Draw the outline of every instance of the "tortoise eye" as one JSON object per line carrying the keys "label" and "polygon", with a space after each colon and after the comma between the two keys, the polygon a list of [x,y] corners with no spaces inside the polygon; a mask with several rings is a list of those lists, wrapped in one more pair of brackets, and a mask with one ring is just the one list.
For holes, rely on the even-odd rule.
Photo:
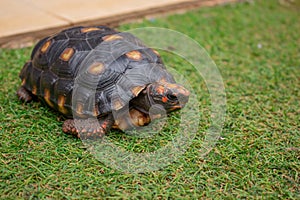
{"label": "tortoise eye", "polygon": [[177,100],[177,96],[172,94],[168,94],[167,97],[168,99],[172,101],[176,101]]}

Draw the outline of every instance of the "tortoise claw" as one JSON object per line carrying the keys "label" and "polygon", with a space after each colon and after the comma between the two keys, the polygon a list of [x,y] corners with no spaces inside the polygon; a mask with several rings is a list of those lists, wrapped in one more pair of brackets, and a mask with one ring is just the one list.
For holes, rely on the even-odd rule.
{"label": "tortoise claw", "polygon": [[26,103],[32,101],[34,99],[34,95],[29,91],[22,86],[18,89],[17,93],[18,99],[25,102]]}

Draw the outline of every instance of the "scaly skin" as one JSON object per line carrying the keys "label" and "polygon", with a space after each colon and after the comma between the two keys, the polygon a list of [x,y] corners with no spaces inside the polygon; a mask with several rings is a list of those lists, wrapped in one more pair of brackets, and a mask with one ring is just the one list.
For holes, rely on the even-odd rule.
{"label": "scaly skin", "polygon": [[94,118],[80,119],[67,119],[64,123],[62,128],[64,133],[69,133],[76,136],[77,137],[84,140],[87,139],[98,139],[103,137],[110,129],[113,123],[112,117],[110,114],[109,116],[101,118],[101,119]]}
{"label": "scaly skin", "polygon": [[33,100],[33,98],[34,98],[32,93],[27,90],[22,86],[18,89],[17,93],[17,97],[18,95],[19,99],[25,102],[29,102]]}

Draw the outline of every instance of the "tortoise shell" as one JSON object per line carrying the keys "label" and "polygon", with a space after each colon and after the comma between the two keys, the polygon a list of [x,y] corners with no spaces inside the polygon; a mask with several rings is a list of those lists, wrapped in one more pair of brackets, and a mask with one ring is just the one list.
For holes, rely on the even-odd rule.
{"label": "tortoise shell", "polygon": [[42,39],[34,48],[31,56],[31,60],[26,63],[20,73],[20,77],[22,81],[22,86],[50,106],[69,118],[73,118],[73,114],[81,118],[87,118],[90,116],[101,116],[113,111],[122,109],[126,105],[134,98],[145,88],[147,84],[163,80],[169,83],[175,83],[174,79],[171,74],[167,72],[158,53],[154,50],[145,46],[142,42],[130,33],[118,32],[105,26],[85,27],[80,26],[68,29],[60,32],[52,36]]}

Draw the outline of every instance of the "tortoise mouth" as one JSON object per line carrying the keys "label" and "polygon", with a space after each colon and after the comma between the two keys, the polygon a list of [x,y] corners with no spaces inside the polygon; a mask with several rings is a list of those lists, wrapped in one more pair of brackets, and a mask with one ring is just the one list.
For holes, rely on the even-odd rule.
{"label": "tortoise mouth", "polygon": [[178,110],[184,108],[185,105],[174,105],[176,106],[172,106],[170,109],[170,111],[173,111]]}

